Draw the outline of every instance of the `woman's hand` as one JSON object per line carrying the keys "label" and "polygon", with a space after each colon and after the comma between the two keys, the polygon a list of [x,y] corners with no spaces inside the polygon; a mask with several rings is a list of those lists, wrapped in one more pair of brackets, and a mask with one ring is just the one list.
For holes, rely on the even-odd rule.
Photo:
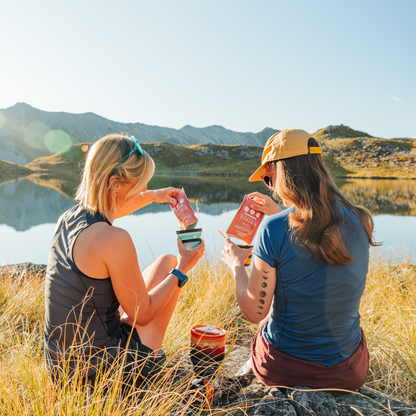
{"label": "woman's hand", "polygon": [[246,249],[242,249],[238,247],[238,245],[233,243],[230,238],[226,238],[224,248],[222,251],[222,256],[221,260],[225,263],[233,270],[236,266],[244,266],[244,264],[252,250],[252,248]]}
{"label": "woman's hand", "polygon": [[201,240],[201,243],[197,246],[191,249],[188,249],[184,247],[182,240],[178,238],[177,241],[179,251],[177,259],[178,259],[178,264],[176,268],[182,272],[182,273],[186,274],[193,268],[203,255],[205,250],[205,244],[203,240]]}
{"label": "woman's hand", "polygon": [[250,198],[257,202],[261,204],[261,206],[256,204],[250,205],[250,208],[255,209],[266,214],[267,215],[272,215],[277,213],[282,212],[282,210],[275,202],[272,198],[268,196],[258,192],[253,192],[248,195],[249,197]]}
{"label": "woman's hand", "polygon": [[174,197],[180,192],[180,189],[172,187],[160,189],[154,190],[148,190],[145,192],[143,194],[146,201],[160,203],[169,203],[175,205],[178,203]]}

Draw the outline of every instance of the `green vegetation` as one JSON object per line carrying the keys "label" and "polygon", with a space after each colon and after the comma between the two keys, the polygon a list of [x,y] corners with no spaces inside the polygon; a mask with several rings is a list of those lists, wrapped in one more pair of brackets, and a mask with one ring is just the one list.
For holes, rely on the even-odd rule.
{"label": "green vegetation", "polygon": [[32,172],[31,170],[23,166],[10,162],[5,161],[0,159],[0,184],[5,183],[16,180],[31,174]]}
{"label": "green vegetation", "polygon": [[80,172],[85,162],[86,155],[92,143],[80,143],[68,147],[57,153],[50,156],[46,156],[38,158],[29,163],[25,166],[33,171],[47,171],[51,172],[56,171],[65,171]]}
{"label": "green vegetation", "polygon": [[311,135],[319,141],[327,139],[336,138],[348,138],[367,137],[369,138],[374,137],[364,132],[352,129],[350,127],[342,125],[335,126],[330,126],[323,128]]}
{"label": "green vegetation", "polygon": [[[387,139],[375,138],[366,133],[351,129],[347,126],[328,126],[311,135],[318,139],[322,145],[324,162],[334,177],[403,178],[416,178],[416,139],[403,138],[399,139]],[[144,143],[143,148],[154,158],[157,174],[184,174],[189,175],[250,176],[257,168],[261,160],[262,152],[262,147],[256,146],[224,145],[201,144],[188,146],[171,144],[164,142]],[[93,143],[79,143],[66,148],[60,152],[50,156],[46,156],[36,159],[24,166],[13,164],[0,160],[0,173],[12,170],[28,174],[32,172],[80,172],[85,162],[86,152]]]}
{"label": "green vegetation", "polygon": [[21,173],[26,174],[30,173],[30,169],[21,165],[12,162],[8,162],[0,159],[0,173],[1,171],[3,175],[8,173],[13,174],[17,174]]}
{"label": "green vegetation", "polygon": [[144,144],[143,147],[155,160],[157,173],[189,173],[201,175],[245,175],[256,170],[260,159],[261,161],[262,148],[257,146],[221,145],[215,145],[207,144],[187,146],[169,144],[164,142],[152,144]]}
{"label": "green vegetation", "polygon": [[[415,178],[416,150],[416,139],[381,139],[364,136],[360,138],[351,138],[325,139],[321,141],[324,161],[333,177],[354,177]],[[158,142],[160,143],[146,143],[142,146],[155,160],[157,174],[171,174],[236,176],[249,176],[256,170],[261,160],[262,148],[257,146],[219,145],[212,145],[208,144],[187,146]],[[85,162],[85,149],[92,143],[82,143],[70,147],[55,155],[40,158],[33,161],[26,166],[32,170],[49,172],[58,171],[70,171],[79,172]]]}
{"label": "green vegetation", "polygon": [[[391,140],[375,138],[339,138],[341,139],[326,140],[322,141],[322,145],[324,158],[324,162],[327,163],[328,159],[332,159],[336,165],[335,170],[330,169],[333,176],[363,177],[400,178],[416,178],[416,139],[397,139]],[[342,168],[343,172],[338,169]]]}
{"label": "green vegetation", "polygon": [[[226,328],[228,332],[227,342],[232,349],[237,344],[248,345],[257,326],[248,325],[241,316],[235,299],[233,278],[227,268],[206,262],[197,267],[182,292],[163,346],[168,356],[164,379],[146,386],[146,390],[131,393],[128,400],[121,399],[117,368],[102,379],[93,391],[87,389],[79,383],[70,384],[66,375],[62,385],[54,385],[45,372],[43,345],[44,291],[43,275],[12,277],[9,272],[0,273],[1,283],[0,292],[0,399],[3,416],[48,415],[52,414],[81,416],[110,415],[118,416],[149,415],[185,415],[191,400],[189,364],[186,360],[190,351],[190,327],[196,323],[210,323]],[[362,325],[366,335],[370,353],[370,373],[366,385],[394,396],[412,405],[416,403],[416,297],[416,267],[405,263],[399,264],[387,263],[374,259],[371,263],[365,292],[361,306]],[[213,415],[232,414],[232,409],[219,408],[205,413]],[[220,372],[217,381],[226,383],[224,372]]]}
{"label": "green vegetation", "polygon": [[0,184],[10,182],[26,176],[31,174],[33,172],[26,167],[19,165],[15,163],[5,161],[0,159]]}

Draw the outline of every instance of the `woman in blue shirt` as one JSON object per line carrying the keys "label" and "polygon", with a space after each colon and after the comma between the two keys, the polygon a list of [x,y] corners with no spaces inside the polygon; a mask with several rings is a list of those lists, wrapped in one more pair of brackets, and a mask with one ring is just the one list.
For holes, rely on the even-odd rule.
{"label": "woman in blue shirt", "polygon": [[368,211],[351,203],[340,192],[323,165],[319,143],[303,130],[284,130],[272,136],[264,148],[261,167],[251,176],[250,181],[263,180],[288,209],[282,211],[270,197],[255,192],[249,196],[263,205],[260,209],[268,216],[261,225],[257,242],[253,249],[253,268],[249,278],[244,267],[244,262],[248,254],[227,239],[223,252],[223,260],[232,270],[235,278],[237,300],[244,315],[252,322],[261,322],[260,328],[253,340],[251,366],[257,377],[266,385],[305,386],[313,388],[338,388],[355,390],[363,385],[368,374],[369,363],[365,337],[360,325],[359,305],[365,286],[369,257],[369,245],[377,245],[373,239],[373,221]]}

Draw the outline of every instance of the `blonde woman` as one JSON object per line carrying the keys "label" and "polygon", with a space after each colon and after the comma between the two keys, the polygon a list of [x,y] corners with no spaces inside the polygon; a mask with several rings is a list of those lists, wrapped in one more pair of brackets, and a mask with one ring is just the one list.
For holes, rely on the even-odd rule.
{"label": "blonde woman", "polygon": [[177,203],[173,197],[181,190],[172,188],[147,191],[147,185],[154,172],[154,161],[141,147],[137,140],[124,134],[110,134],[95,142],[88,154],[81,182],[76,195],[79,204],[63,214],[58,221],[49,254],[45,288],[46,313],[45,320],[45,346],[48,371],[58,379],[66,361],[70,371],[82,369],[84,378],[94,381],[96,372],[100,365],[110,366],[121,351],[128,349],[129,353],[126,358],[127,370],[133,369],[139,358],[148,358],[145,365],[139,368],[142,376],[148,375],[164,361],[164,354],[160,348],[168,325],[176,305],[181,289],[187,279],[186,275],[204,254],[204,242],[193,249],[186,249],[178,238],[179,255],[175,256],[167,254],[160,257],[142,272],[139,266],[135,248],[128,232],[112,225],[114,220],[134,212],[151,203]]}
{"label": "blonde woman", "polygon": [[368,210],[351,203],[341,194],[323,165],[320,144],[304,130],[284,130],[270,137],[264,148],[261,167],[251,176],[250,181],[263,181],[287,207],[283,212],[271,198],[258,192],[249,196],[264,205],[261,209],[267,215],[258,232],[258,240],[253,249],[253,268],[249,278],[244,267],[244,262],[248,254],[227,239],[223,252],[223,260],[232,270],[235,278],[237,299],[242,312],[252,322],[262,322],[252,344],[251,367],[257,377],[267,386],[307,386],[313,388],[337,388],[355,390],[363,385],[368,374],[369,362],[365,337],[360,325],[359,305],[365,286],[369,260],[369,246],[378,244],[373,241],[373,222]]}

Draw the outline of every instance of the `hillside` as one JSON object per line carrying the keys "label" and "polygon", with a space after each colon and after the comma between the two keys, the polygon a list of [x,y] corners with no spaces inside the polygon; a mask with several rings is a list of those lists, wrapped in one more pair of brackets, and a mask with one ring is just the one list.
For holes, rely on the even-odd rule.
{"label": "hillside", "polygon": [[327,140],[322,140],[323,155],[325,164],[330,170],[333,176],[344,177],[361,177],[366,178],[370,177],[397,178],[416,178],[416,139],[384,139],[359,137],[361,138],[346,138]]}
{"label": "hillside", "polygon": [[342,124],[335,126],[331,125],[321,129],[311,135],[319,141],[327,139],[348,138],[352,138],[365,137],[369,138],[374,137],[366,133],[356,130]]}
{"label": "hillside", "polygon": [[[332,175],[337,177],[390,178],[416,178],[416,139],[403,138],[397,139],[382,139],[373,137],[366,133],[354,130],[343,125],[324,128],[311,135],[319,139],[323,150],[323,158],[325,163]],[[155,143],[142,143],[143,147],[153,158],[156,164],[156,173],[198,175],[250,175],[258,166],[261,159],[262,151],[262,146],[199,144],[186,146],[162,142]],[[27,175],[33,171],[39,173],[68,172],[81,172],[87,152],[92,142],[82,142],[67,147],[55,154],[38,158],[23,166],[0,160],[0,174],[17,172],[21,175]],[[345,137],[357,135],[360,137]]]}
{"label": "hillside", "polygon": [[19,174],[21,173],[26,174],[30,173],[30,169],[28,169],[28,168],[12,162],[8,162],[0,159],[0,172],[3,174]]}
{"label": "hillside", "polygon": [[109,120],[93,113],[77,114],[42,111],[24,103],[19,103],[11,107],[0,110],[5,122],[0,128],[0,158],[21,164],[25,164],[39,157],[51,155],[71,144],[78,144],[82,142],[92,142],[110,133],[123,131],[133,134],[142,142],[154,143],[163,141],[171,144],[194,145],[205,143],[239,145],[237,144],[263,146],[269,137],[277,131],[268,127],[258,133],[246,133],[236,132],[217,125],[202,128],[198,128],[187,125],[179,129],[175,129],[148,125],[141,123],[122,123]]}
{"label": "hillside", "polygon": [[[149,153],[155,161],[156,167],[156,173],[168,173],[222,175],[226,174],[243,175],[256,169],[262,153],[262,146],[212,145],[210,144],[187,146],[162,143],[142,143],[143,149]],[[29,163],[25,166],[33,171],[41,172],[72,171],[81,171],[85,161],[86,152],[92,143],[81,143],[69,147],[54,155],[41,157]]]}
{"label": "hillside", "polygon": [[86,155],[92,143],[85,143],[85,142],[70,146],[53,155],[40,157],[25,165],[25,167],[33,171],[40,171],[57,172],[55,171],[81,172],[84,164]]}
{"label": "hillside", "polygon": [[33,172],[26,167],[10,162],[5,161],[0,159],[0,184],[3,184],[7,182],[12,181],[29,175]]}
{"label": "hillside", "polygon": [[[416,178],[416,139],[410,139],[345,138],[344,138],[340,139],[321,140],[324,163],[334,177],[353,177]],[[156,173],[211,175],[249,175],[258,167],[262,153],[262,147],[254,146],[214,145],[206,144],[189,146],[175,145],[162,143],[144,143],[143,148],[154,158],[156,165]],[[70,147],[55,155],[39,158],[25,166],[31,170],[48,172],[65,171],[81,171],[85,158],[85,151],[90,144],[82,143]]]}

